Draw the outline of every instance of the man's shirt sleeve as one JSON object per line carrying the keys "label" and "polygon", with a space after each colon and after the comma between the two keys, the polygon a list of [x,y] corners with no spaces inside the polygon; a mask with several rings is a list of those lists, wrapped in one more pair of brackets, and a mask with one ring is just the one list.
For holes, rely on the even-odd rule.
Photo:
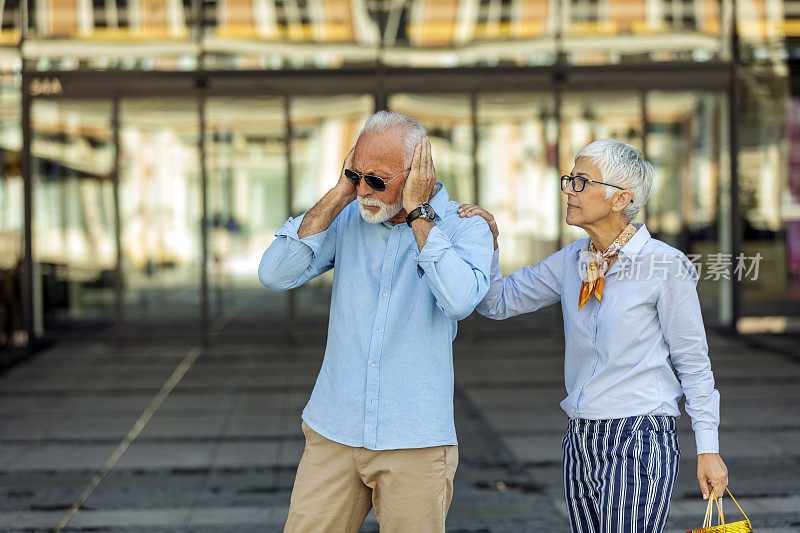
{"label": "man's shirt sleeve", "polygon": [[491,232],[485,220],[477,217],[465,220],[451,238],[436,225],[432,228],[422,249],[415,257],[420,277],[424,276],[439,306],[447,316],[454,320],[460,320],[471,314],[477,304],[485,295],[489,285],[489,275],[491,262],[492,240]]}
{"label": "man's shirt sleeve", "polygon": [[264,286],[276,291],[292,289],[329,270],[334,266],[336,243],[336,230],[344,211],[333,222],[328,229],[319,233],[302,238],[298,238],[298,231],[305,214],[295,218],[291,217],[275,232],[275,239],[263,254],[258,271],[259,279]]}

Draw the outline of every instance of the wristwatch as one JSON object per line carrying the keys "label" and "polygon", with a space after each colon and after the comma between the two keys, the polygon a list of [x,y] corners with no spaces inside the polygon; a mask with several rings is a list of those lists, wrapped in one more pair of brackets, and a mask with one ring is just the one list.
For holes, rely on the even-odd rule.
{"label": "wristwatch", "polygon": [[409,227],[413,221],[418,218],[424,218],[433,221],[436,215],[436,214],[432,207],[427,203],[423,203],[415,209],[410,212],[407,216],[406,221]]}

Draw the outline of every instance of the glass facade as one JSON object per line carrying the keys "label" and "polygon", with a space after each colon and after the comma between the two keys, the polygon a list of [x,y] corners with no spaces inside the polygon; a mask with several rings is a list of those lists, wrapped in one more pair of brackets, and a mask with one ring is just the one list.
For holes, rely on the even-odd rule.
{"label": "glass facade", "polygon": [[559,188],[555,186],[561,174],[556,155],[558,122],[555,111],[555,96],[550,93],[501,93],[477,97],[477,116],[478,144],[477,151],[479,188],[477,201],[495,215],[502,232],[503,254],[503,267],[507,273],[530,263],[531,257],[544,257],[558,250],[560,235],[559,230],[561,194]]}
{"label": "glass facade", "polygon": [[428,130],[432,153],[436,154],[434,162],[437,179],[444,183],[451,198],[464,202],[474,201],[474,181],[472,156],[473,150],[473,139],[470,96],[465,94],[428,95],[404,93],[392,95],[389,100],[389,109],[413,116],[422,122]]}
{"label": "glass facade", "polygon": [[163,316],[169,316],[172,321],[196,323],[199,317],[202,246],[201,225],[197,223],[202,219],[202,189],[200,169],[198,102],[195,98],[166,98],[153,99],[122,99],[119,104],[119,202],[121,261],[120,269],[124,285],[123,298],[124,316],[151,332],[163,323]]}
{"label": "glass facade", "polygon": [[113,274],[116,263],[116,247],[114,232],[113,172],[115,153],[111,129],[111,103],[106,101],[38,100],[33,102],[31,113],[32,141],[31,145],[33,190],[33,258],[41,283],[37,298],[41,303],[43,326],[47,328],[80,320],[103,321],[113,316]]}
{"label": "glass facade", "polygon": [[786,230],[787,282],[786,292],[791,300],[800,299],[800,97],[794,97],[787,102],[787,129],[788,136],[787,145],[788,161],[787,184],[788,189],[782,201],[782,210],[785,214]]}
{"label": "glass facade", "polygon": [[701,299],[707,307],[719,307],[720,287],[728,281],[721,279],[710,279],[702,269],[714,253],[721,253],[727,241],[719,236],[729,224],[726,213],[719,208],[720,195],[729,190],[730,177],[727,164],[729,158],[728,139],[720,137],[725,130],[726,98],[718,93],[706,93],[695,91],[653,92],[646,96],[647,144],[648,155],[655,168],[654,186],[644,216],[650,230],[662,240],[684,251],[695,259],[701,277],[698,286]]}
{"label": "glass facade", "polygon": [[20,151],[22,143],[21,130],[20,104],[21,98],[19,73],[12,70],[0,73],[0,152],[2,159],[0,166],[0,315],[2,326],[0,330],[0,350],[26,345],[28,341],[27,332],[24,325],[22,307],[22,269],[23,271],[25,215],[23,206],[24,186],[20,165]]}
{"label": "glass facade", "polygon": [[[207,263],[211,319],[218,321],[255,306],[253,288],[259,283],[252,268],[260,259],[265,243],[270,242],[276,229],[287,217],[287,161],[285,155],[285,118],[284,99],[277,97],[214,97],[207,100],[205,106],[206,134],[205,157],[208,180],[207,208],[208,214],[208,252]],[[284,307],[284,297],[259,293],[262,298],[274,297],[270,303],[258,306],[258,316],[279,317]]]}
{"label": "glass facade", "polygon": [[[800,61],[800,8],[795,0],[414,0],[398,4],[361,0],[274,1],[270,0],[105,0],[33,0],[0,4],[0,154],[0,285],[2,296],[0,346],[20,346],[76,327],[125,336],[168,334],[178,325],[206,334],[296,330],[326,317],[331,273],[287,295],[261,290],[256,275],[257,262],[281,222],[310,208],[333,183],[367,116],[382,107],[414,115],[428,127],[438,176],[456,201],[481,203],[499,219],[505,272],[535,262],[584,234],[565,224],[558,176],[570,170],[576,153],[595,138],[610,136],[641,146],[657,170],[650,202],[639,217],[657,237],[691,254],[701,269],[700,294],[710,322],[733,326],[742,316],[795,315],[800,294],[799,90],[792,93],[791,69]],[[760,255],[757,273],[746,261]]]}

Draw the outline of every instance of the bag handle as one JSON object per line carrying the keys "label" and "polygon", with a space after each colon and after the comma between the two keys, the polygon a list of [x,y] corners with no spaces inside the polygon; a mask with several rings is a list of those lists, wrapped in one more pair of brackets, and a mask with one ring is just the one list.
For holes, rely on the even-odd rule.
{"label": "bag handle", "polygon": [[713,519],[713,508],[712,506],[715,502],[718,510],[720,524],[723,528],[723,532],[725,529],[725,523],[723,509],[720,500],[722,498],[714,499],[712,491],[708,504],[707,509],[702,528],[711,528]]}
{"label": "bag handle", "polygon": [[752,525],[749,519],[745,513],[732,494],[729,489],[728,490],[726,486],[726,489],[731,498],[737,506],[740,511],[746,520],[751,529],[752,529]]}
{"label": "bag handle", "polygon": [[[721,497],[716,499],[714,498],[714,494],[712,490],[709,500],[706,513],[702,527],[712,527],[713,511],[712,502],[716,502],[720,521],[724,532],[725,528],[725,520],[721,502]],[[744,517],[747,522],[749,527],[752,529],[752,525],[749,519],[728,488],[726,487],[728,493]]]}
{"label": "bag handle", "polygon": [[709,527],[710,521],[711,520],[712,502],[713,501],[709,500],[708,503],[707,507],[701,527],[701,529],[705,529],[705,528]]}

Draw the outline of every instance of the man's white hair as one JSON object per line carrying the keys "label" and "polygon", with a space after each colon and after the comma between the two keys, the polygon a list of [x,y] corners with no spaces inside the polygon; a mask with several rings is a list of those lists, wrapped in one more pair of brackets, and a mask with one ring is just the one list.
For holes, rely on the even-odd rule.
{"label": "man's white hair", "polygon": [[[652,164],[645,160],[641,151],[636,147],[618,140],[607,138],[594,141],[581,150],[574,160],[586,157],[601,170],[603,182],[619,186],[632,192],[632,201],[621,211],[628,221],[633,220],[646,203],[649,197],[653,180],[654,172]],[[611,187],[606,187],[606,199],[610,199],[619,190]]]}
{"label": "man's white hair", "polygon": [[412,117],[401,113],[382,110],[375,113],[367,120],[359,136],[368,133],[382,133],[395,128],[402,128],[403,150],[404,165],[407,169],[411,164],[416,146],[421,140],[427,136],[426,128],[418,121]]}

